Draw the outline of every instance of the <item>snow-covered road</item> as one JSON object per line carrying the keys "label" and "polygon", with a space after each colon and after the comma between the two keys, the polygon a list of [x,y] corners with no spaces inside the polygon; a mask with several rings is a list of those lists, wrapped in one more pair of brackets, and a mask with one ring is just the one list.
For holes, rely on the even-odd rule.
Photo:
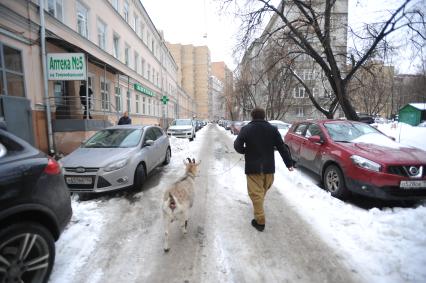
{"label": "snow-covered road", "polygon": [[[57,256],[50,282],[268,282],[421,282],[426,276],[421,270],[425,263],[426,245],[425,228],[426,210],[424,206],[383,212],[375,208],[370,212],[332,198],[299,171],[287,172],[280,159],[275,160],[278,164],[275,184],[268,193],[265,205],[267,227],[262,234],[249,225],[252,218],[252,208],[246,189],[243,158],[233,150],[233,137],[216,125],[209,125],[198,132],[194,142],[172,138],[172,161],[168,166],[157,169],[145,184],[140,192],[103,196],[89,201],[79,202],[77,196],[73,201],[74,214],[70,224],[57,243]],[[165,254],[162,249],[163,227],[160,206],[163,191],[184,172],[182,161],[186,156],[202,160],[200,173],[196,181],[197,186],[195,203],[190,215],[188,235],[182,236],[178,226],[174,224],[170,237],[171,252]],[[387,219],[383,215],[397,218],[396,222],[389,221],[388,225],[371,225],[371,231],[356,231],[368,222],[381,219],[381,224]],[[363,244],[370,239],[371,248],[356,247],[356,242]],[[396,223],[401,227],[394,227],[395,231],[379,231]],[[389,245],[395,244],[398,239],[400,244],[394,251]],[[400,257],[401,259],[385,259],[386,255]],[[376,252],[387,245],[389,251]],[[412,226],[414,216],[420,221]],[[410,235],[400,235],[409,229]],[[389,239],[389,234],[394,235],[395,241]],[[411,242],[416,242],[409,246],[405,241]],[[383,247],[378,243],[384,239]],[[410,261],[408,256],[413,256],[414,260]],[[383,261],[374,264],[375,259]],[[361,266],[363,261],[369,266]],[[297,190],[291,197],[292,190]]]}

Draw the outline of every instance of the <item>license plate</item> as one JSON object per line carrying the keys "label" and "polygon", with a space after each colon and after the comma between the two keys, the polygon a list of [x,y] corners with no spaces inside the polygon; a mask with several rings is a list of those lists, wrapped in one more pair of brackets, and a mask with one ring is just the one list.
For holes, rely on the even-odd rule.
{"label": "license plate", "polygon": [[401,181],[400,183],[400,187],[404,189],[421,188],[422,188],[426,189],[426,180],[417,180],[415,181]]}
{"label": "license plate", "polygon": [[93,181],[92,177],[79,177],[73,176],[75,177],[66,177],[66,183],[69,184],[75,184],[90,185],[94,182]]}

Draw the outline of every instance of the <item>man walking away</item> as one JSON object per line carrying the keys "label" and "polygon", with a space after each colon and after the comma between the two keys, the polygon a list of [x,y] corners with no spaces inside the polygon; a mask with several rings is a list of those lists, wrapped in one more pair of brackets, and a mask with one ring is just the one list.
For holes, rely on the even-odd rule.
{"label": "man walking away", "polygon": [[85,120],[87,117],[87,115],[89,115],[89,119],[92,119],[92,117],[90,114],[90,108],[91,98],[93,93],[90,87],[88,89],[88,101],[86,101],[86,81],[81,81],[81,83],[79,91],[80,101],[84,108],[84,114],[83,116]]}
{"label": "man walking away", "polygon": [[118,124],[118,125],[122,125],[131,124],[131,121],[132,123],[130,116],[129,118],[128,113],[126,110],[123,114],[123,116],[119,119]]}
{"label": "man walking away", "polygon": [[265,227],[264,200],[267,191],[272,185],[274,178],[275,169],[274,152],[274,148],[277,149],[289,171],[293,171],[293,163],[291,156],[282,139],[277,128],[268,123],[265,119],[265,110],[260,108],[256,108],[251,111],[252,121],[241,129],[234,143],[234,147],[237,152],[245,155],[245,171],[247,182],[248,193],[253,203],[254,214],[254,218],[250,224],[259,231],[263,231]]}

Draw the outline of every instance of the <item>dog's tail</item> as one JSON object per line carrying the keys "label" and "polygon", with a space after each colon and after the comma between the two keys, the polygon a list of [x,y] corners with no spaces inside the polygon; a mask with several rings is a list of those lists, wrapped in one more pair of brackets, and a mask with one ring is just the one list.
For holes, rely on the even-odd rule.
{"label": "dog's tail", "polygon": [[172,211],[173,210],[176,208],[176,202],[172,194],[169,191],[169,207]]}

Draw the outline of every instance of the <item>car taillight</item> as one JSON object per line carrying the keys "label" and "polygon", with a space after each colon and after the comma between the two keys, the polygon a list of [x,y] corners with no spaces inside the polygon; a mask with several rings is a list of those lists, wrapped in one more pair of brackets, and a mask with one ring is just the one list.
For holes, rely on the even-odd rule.
{"label": "car taillight", "polygon": [[61,173],[61,168],[58,162],[53,159],[49,158],[48,161],[48,163],[44,170],[44,173],[51,175],[56,175]]}

